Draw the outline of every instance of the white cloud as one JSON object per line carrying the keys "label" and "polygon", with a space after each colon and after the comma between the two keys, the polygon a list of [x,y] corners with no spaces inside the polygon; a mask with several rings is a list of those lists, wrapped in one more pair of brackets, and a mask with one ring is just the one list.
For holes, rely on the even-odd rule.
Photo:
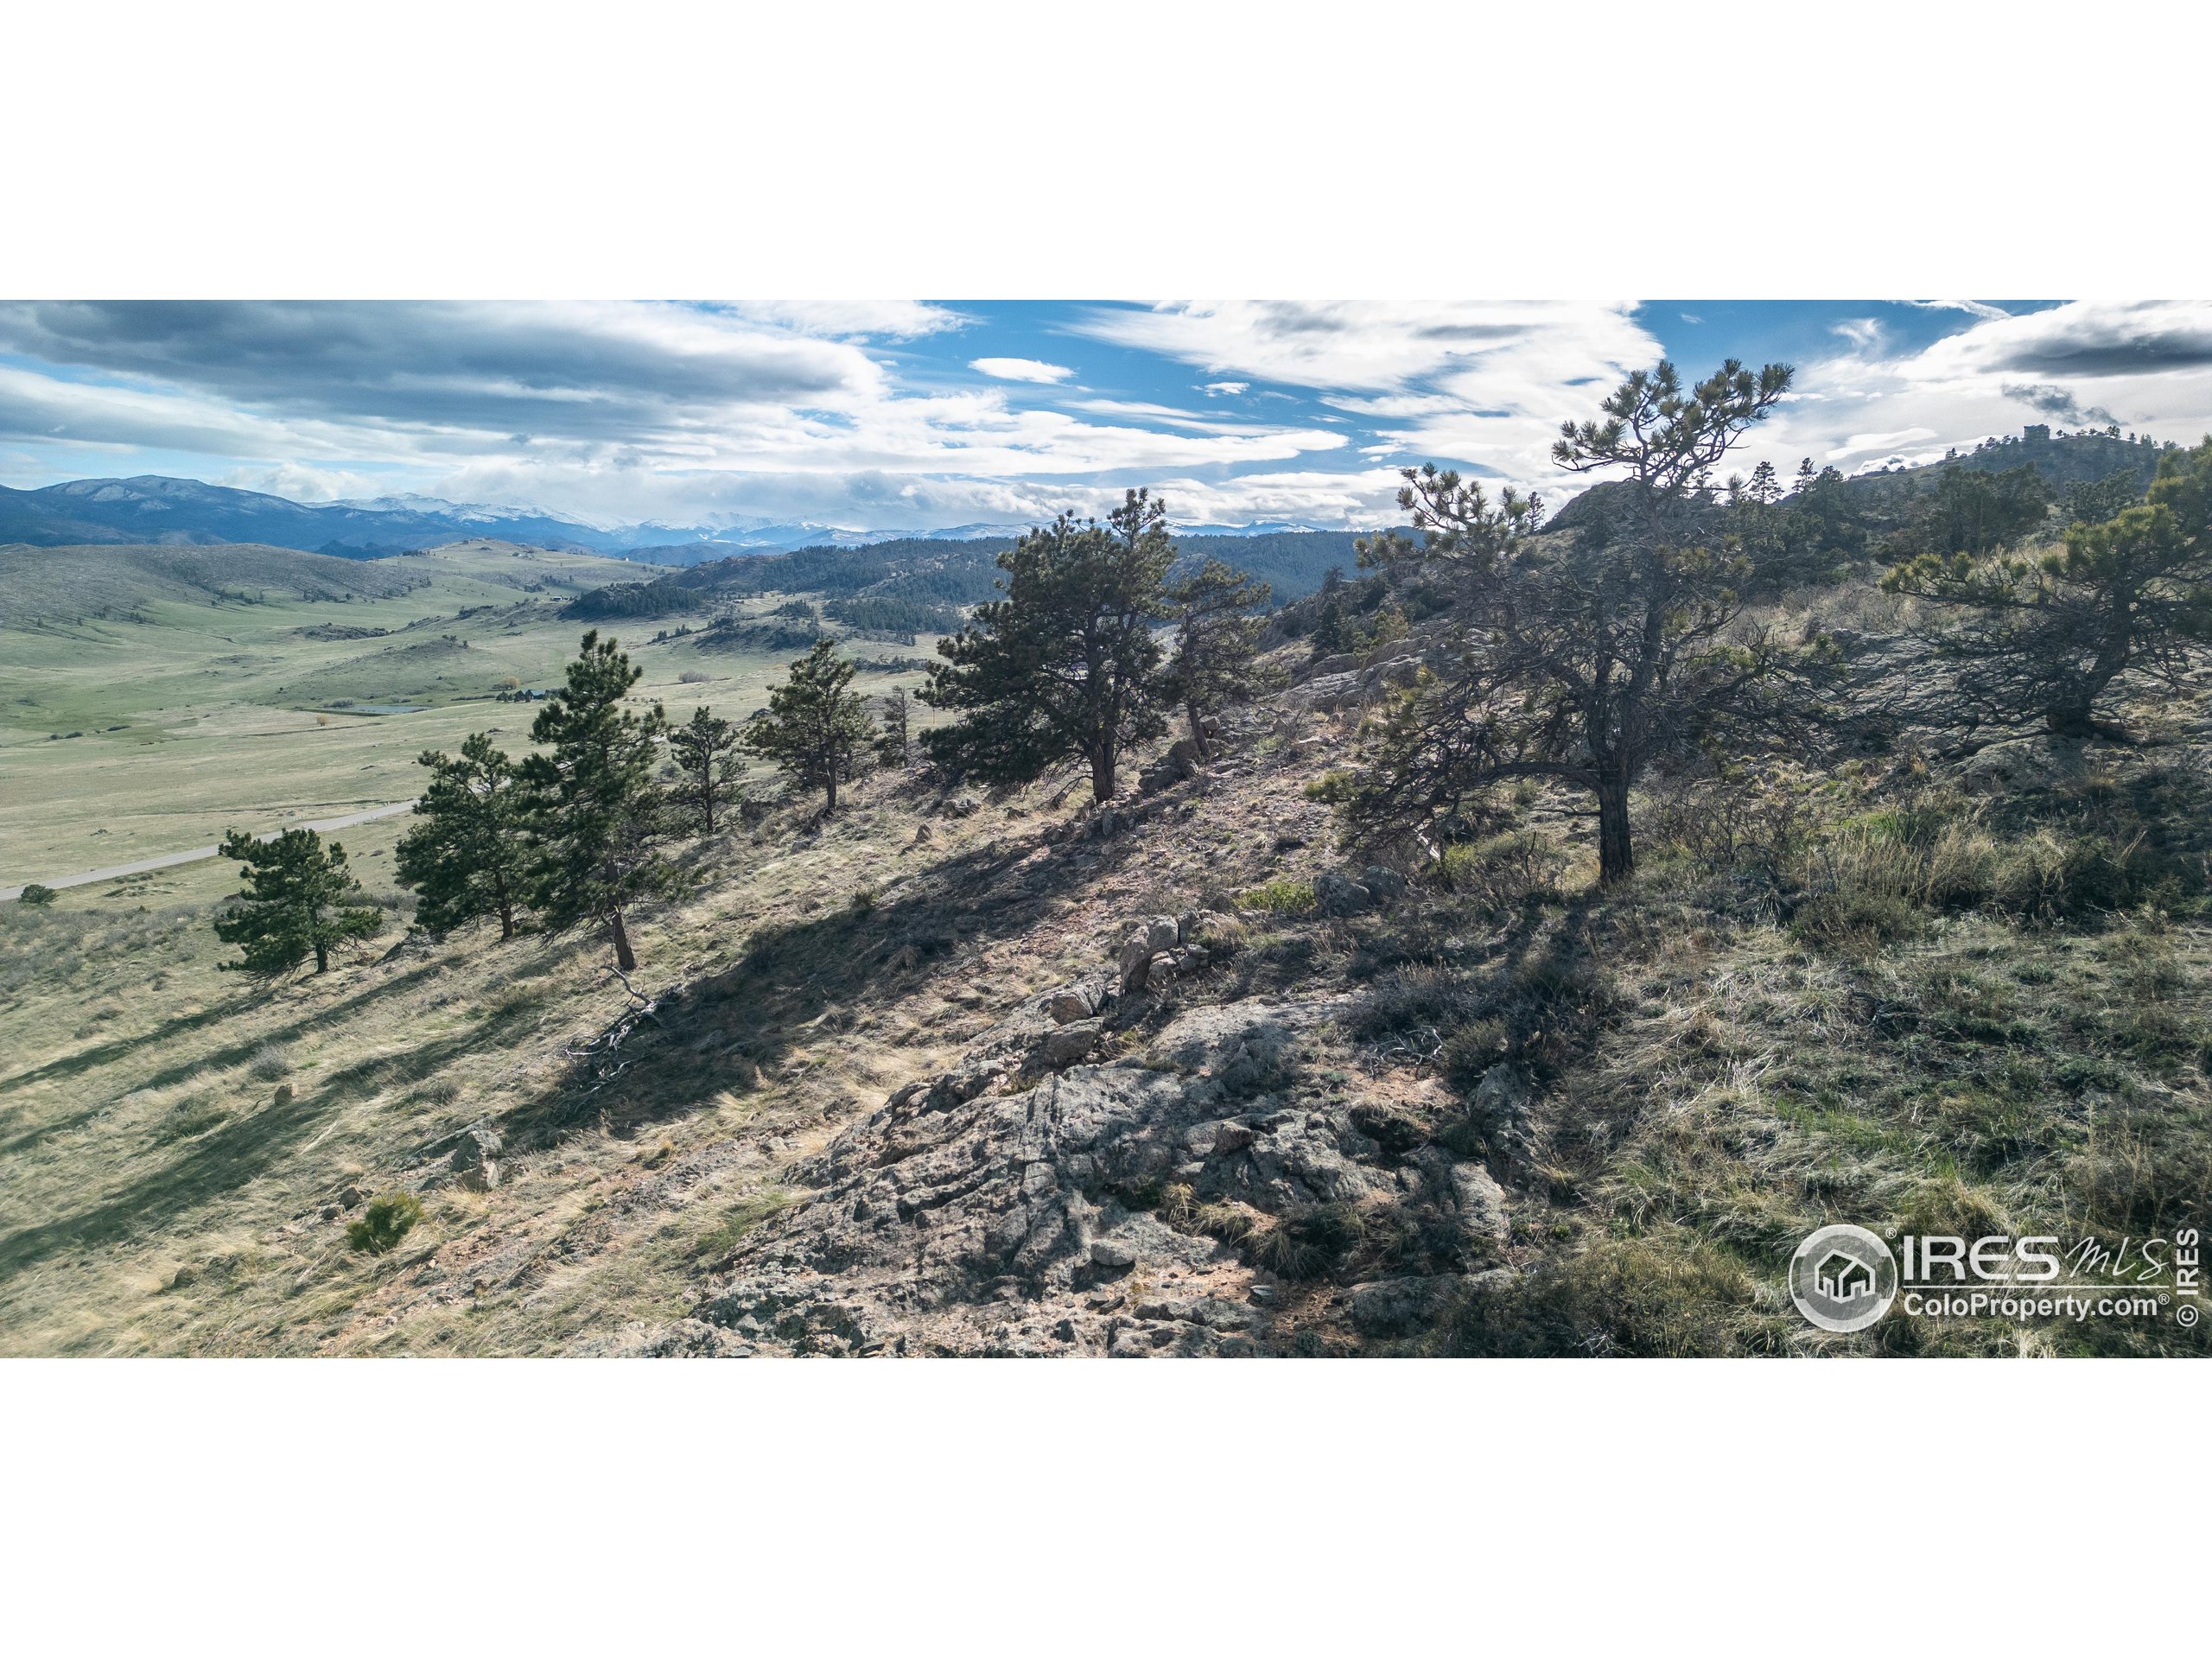
{"label": "white cloud", "polygon": [[1968,300],[1914,300],[1904,302],[1918,308],[1957,310],[1983,319],[2002,318],[2010,315],[2003,308],[1986,302]]}
{"label": "white cloud", "polygon": [[295,501],[309,503],[375,497],[386,487],[386,481],[366,474],[340,468],[324,468],[289,461],[266,467],[235,469],[211,481],[226,486],[278,496]]}
{"label": "white cloud", "polygon": [[1075,325],[1079,333],[1167,355],[1211,372],[1312,389],[1337,409],[1372,420],[1405,423],[1377,435],[1405,453],[1445,456],[1516,482],[1558,489],[1548,449],[1563,419],[1583,416],[1628,371],[1656,362],[1662,354],[1657,340],[1632,320],[1633,303],[1483,302],[1179,302],[1148,308],[1092,310]]}
{"label": "white cloud", "polygon": [[1070,378],[1075,372],[1071,368],[1031,359],[1006,357],[988,357],[973,359],[969,365],[972,370],[996,379],[1056,385]]}
{"label": "white cloud", "polygon": [[910,300],[846,301],[810,301],[740,302],[721,308],[747,319],[804,334],[837,339],[880,337],[899,340],[913,339],[964,327],[970,320],[949,308]]}
{"label": "white cloud", "polygon": [[[1548,461],[1560,421],[1588,416],[1623,374],[1661,355],[1625,305],[1363,302],[1339,305],[1227,304],[1088,310],[1077,331],[1198,369],[1192,409],[1085,391],[1063,366],[1030,359],[976,359],[1054,397],[957,376],[958,347],[891,352],[867,342],[958,327],[957,314],[931,306],[233,306],[179,308],[1,304],[0,464],[28,483],[22,456],[82,456],[71,471],[175,470],[177,455],[211,457],[207,476],[309,500],[411,490],[469,501],[529,502],[586,518],[699,522],[715,513],[753,513],[888,528],[1020,520],[1109,507],[1128,485],[1166,490],[1179,521],[1227,524],[1265,518],[1366,528],[1395,519],[1395,459],[1430,456],[1562,498],[1575,487]],[[1868,331],[1802,365],[1794,392],[1728,462],[1735,469],[1767,458],[1788,474],[1805,454],[1848,467],[1930,457],[2032,420],[2121,424],[2190,441],[2212,424],[2212,305],[2079,303],[2019,316],[1967,315],[1955,334],[1907,353]],[[1164,385],[1155,361],[1136,378],[1104,384]],[[947,375],[907,378],[918,360]]]}
{"label": "white cloud", "polygon": [[1788,472],[1802,454],[1879,467],[1894,455],[1916,463],[1938,459],[1951,447],[1969,448],[1991,436],[2016,435],[2025,423],[2056,421],[2065,426],[2117,424],[2164,439],[2191,443],[2212,429],[2212,302],[2075,302],[2014,315],[1998,310],[1916,352],[1891,355],[1862,351],[1801,365],[1794,393],[1730,461],[1745,469],[1764,458]]}

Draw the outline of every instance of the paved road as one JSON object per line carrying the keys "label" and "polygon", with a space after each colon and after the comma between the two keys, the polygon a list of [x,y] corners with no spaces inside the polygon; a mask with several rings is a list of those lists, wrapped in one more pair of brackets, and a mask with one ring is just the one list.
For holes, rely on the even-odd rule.
{"label": "paved road", "polygon": [[[212,858],[218,855],[219,848],[211,845],[76,874],[48,879],[41,884],[56,889],[84,885]],[[324,831],[342,829],[409,811],[416,803],[410,801],[372,808],[331,818],[285,826]],[[23,888],[20,886],[0,887],[0,902],[18,898]],[[259,833],[255,838],[264,842],[276,839],[281,830]]]}

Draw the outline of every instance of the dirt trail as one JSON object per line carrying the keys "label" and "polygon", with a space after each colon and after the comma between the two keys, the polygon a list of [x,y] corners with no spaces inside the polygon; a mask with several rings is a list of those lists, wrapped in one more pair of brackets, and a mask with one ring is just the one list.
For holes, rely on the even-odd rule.
{"label": "dirt trail", "polygon": [[[57,889],[84,885],[217,857],[219,847],[210,845],[72,875],[47,879],[41,885]],[[283,827],[327,831],[346,828],[411,810],[414,800],[363,810],[338,817]],[[19,899],[24,884],[0,887],[0,901]],[[257,832],[256,840],[273,841],[282,830]]]}

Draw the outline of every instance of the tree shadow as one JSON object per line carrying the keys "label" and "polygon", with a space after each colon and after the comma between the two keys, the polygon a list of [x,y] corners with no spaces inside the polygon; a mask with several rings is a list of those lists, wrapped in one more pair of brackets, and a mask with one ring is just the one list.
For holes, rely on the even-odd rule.
{"label": "tree shadow", "polygon": [[513,1036],[533,1011],[525,1005],[493,1008],[475,1026],[400,1052],[364,1060],[327,1077],[315,1095],[233,1120],[193,1142],[188,1151],[92,1206],[0,1238],[0,1282],[59,1253],[143,1236],[268,1173],[348,1102],[381,1090],[420,1081],[486,1041]]}
{"label": "tree shadow", "polygon": [[114,1039],[92,1047],[0,1078],[0,1090],[10,1090],[45,1079],[77,1075],[122,1058],[146,1045],[167,1041],[241,1012],[260,1000],[257,994],[248,992],[194,1014],[172,1017],[141,1035]]}
{"label": "tree shadow", "polygon": [[[433,959],[407,972],[276,1027],[163,1069],[134,1085],[133,1091],[157,1090],[182,1082],[202,1071],[218,1071],[245,1062],[264,1046],[295,1041],[319,1026],[349,1016],[444,970],[445,963]],[[259,999],[258,994],[237,999],[219,1007],[168,1023],[177,1030],[162,1028],[140,1038],[123,1039],[0,1081],[0,1090],[45,1077],[73,1075],[121,1057],[144,1045],[238,1012]]]}
{"label": "tree shadow", "polygon": [[[900,989],[918,982],[931,967],[963,950],[985,949],[1033,931],[1067,893],[1095,884],[1138,849],[1125,837],[1110,842],[1062,842],[1016,877],[1009,874],[1033,850],[1027,842],[976,849],[929,868],[891,901],[842,908],[755,932],[738,963],[661,1002],[659,1023],[636,1027],[620,1052],[620,1073],[602,1078],[588,1065],[502,1116],[502,1128],[519,1145],[549,1145],[588,1116],[623,1134],[641,1123],[687,1112],[731,1084],[734,1060],[766,1070],[818,1036],[842,1032],[858,1000],[871,991]],[[1093,855],[1100,861],[1086,870],[1079,861]]]}

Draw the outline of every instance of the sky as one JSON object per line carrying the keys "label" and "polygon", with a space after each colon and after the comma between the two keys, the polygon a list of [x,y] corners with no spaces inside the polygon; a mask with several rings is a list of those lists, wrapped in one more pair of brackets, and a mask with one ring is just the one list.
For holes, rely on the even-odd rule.
{"label": "sky", "polygon": [[463,503],[531,507],[596,524],[727,525],[801,522],[864,531],[1034,523],[1062,510],[1099,514],[1135,485],[1165,495],[1175,523],[1191,527],[1272,522],[1364,530],[1393,522],[1399,468],[1430,461],[1562,499],[1580,484],[1552,467],[1548,451],[1562,420],[1586,418],[1625,372],[1669,357],[1694,378],[1730,357],[1796,366],[1793,391],[1730,465],[1770,460],[1787,475],[1805,456],[1849,473],[1935,458],[2031,423],[2120,428],[2189,442],[2212,430],[2212,302],[0,302],[0,484],[24,489],[85,477],[166,474],[319,502],[411,493]]}

